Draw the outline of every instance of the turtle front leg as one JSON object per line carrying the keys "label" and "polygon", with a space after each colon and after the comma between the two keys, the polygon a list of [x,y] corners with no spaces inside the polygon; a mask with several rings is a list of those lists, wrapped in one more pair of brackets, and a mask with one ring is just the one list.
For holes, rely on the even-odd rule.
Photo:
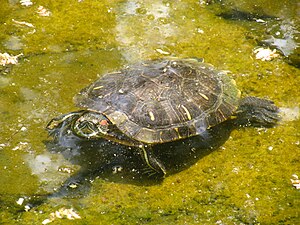
{"label": "turtle front leg", "polygon": [[164,177],[166,174],[166,170],[164,166],[160,160],[156,158],[152,152],[152,147],[142,145],[139,147],[141,151],[140,152],[141,156],[146,163],[149,169],[151,169],[151,172],[149,172],[150,176],[157,175],[160,177]]}

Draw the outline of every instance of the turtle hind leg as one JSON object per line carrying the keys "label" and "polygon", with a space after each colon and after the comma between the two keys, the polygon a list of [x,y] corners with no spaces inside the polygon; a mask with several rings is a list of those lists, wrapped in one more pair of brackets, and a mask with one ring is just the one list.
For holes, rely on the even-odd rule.
{"label": "turtle hind leg", "polygon": [[279,112],[279,108],[272,101],[255,97],[246,97],[242,99],[241,98],[240,104],[236,112],[235,117],[235,123],[240,126],[245,126],[266,127],[272,127],[276,125],[280,119]]}

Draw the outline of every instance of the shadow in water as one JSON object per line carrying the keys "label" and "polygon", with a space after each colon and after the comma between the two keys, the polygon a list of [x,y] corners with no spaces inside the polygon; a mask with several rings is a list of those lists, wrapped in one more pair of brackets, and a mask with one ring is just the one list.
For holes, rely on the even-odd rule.
{"label": "shadow in water", "polygon": [[[70,198],[83,196],[89,192],[91,186],[91,182],[96,178],[100,178],[112,182],[127,183],[146,186],[158,184],[164,179],[160,177],[151,176],[146,172],[148,167],[140,155],[140,151],[134,148],[121,145],[105,140],[90,140],[82,139],[74,135],[70,130],[66,130],[62,135],[60,134],[55,140],[46,142],[47,149],[53,153],[61,154],[73,164],[80,165],[81,169],[65,181],[63,185],[56,191],[47,195],[41,196],[36,196],[31,198],[30,207],[37,206],[52,198],[61,198],[66,197]],[[152,147],[153,154],[164,164],[168,176],[188,168],[200,159],[213,151],[223,144],[228,138],[234,126],[230,121],[226,121],[208,130],[205,136],[196,136],[182,140],[158,145]]]}

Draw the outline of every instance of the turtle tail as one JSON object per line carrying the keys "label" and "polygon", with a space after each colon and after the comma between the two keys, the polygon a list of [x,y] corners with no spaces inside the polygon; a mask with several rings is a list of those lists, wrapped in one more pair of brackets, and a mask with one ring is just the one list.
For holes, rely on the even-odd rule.
{"label": "turtle tail", "polygon": [[255,97],[246,97],[242,99],[241,98],[239,106],[234,116],[236,125],[241,126],[245,126],[266,127],[272,127],[276,125],[280,119],[279,112],[279,108],[275,105],[273,101],[268,100]]}

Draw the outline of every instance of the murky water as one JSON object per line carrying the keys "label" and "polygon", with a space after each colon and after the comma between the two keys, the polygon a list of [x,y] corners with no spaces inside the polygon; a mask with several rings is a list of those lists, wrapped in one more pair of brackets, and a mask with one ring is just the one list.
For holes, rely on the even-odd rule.
{"label": "murky water", "polygon": [[[33,1],[31,6],[30,1],[2,0],[0,14],[0,53],[23,54],[16,65],[0,66],[0,115],[0,224],[40,224],[51,217],[51,213],[62,208],[73,208],[82,219],[73,220],[55,218],[52,223],[95,224],[138,224],[297,224],[299,220],[300,192],[292,184],[293,174],[300,176],[300,131],[299,108],[300,102],[299,39],[299,3],[295,1],[262,1],[251,3],[244,1],[225,1],[223,6],[217,3],[207,4],[203,1],[165,1],[161,0],[143,1],[87,1]],[[220,69],[230,70],[244,96],[251,95],[271,99],[279,106],[289,112],[278,127],[267,129],[249,128],[234,130],[225,144],[209,154],[205,154],[197,161],[184,170],[167,177],[161,182],[138,182],[116,176],[114,171],[104,179],[96,179],[85,196],[61,200],[53,199],[28,212],[22,212],[23,206],[16,203],[20,198],[51,192],[82,166],[81,161],[90,162],[94,155],[87,153],[50,151],[46,141],[50,140],[44,128],[51,118],[76,109],[72,101],[74,95],[103,73],[116,70],[127,64],[143,59],[152,59],[166,56],[177,57],[198,57]],[[276,40],[269,44],[273,50],[275,46],[279,55],[270,61],[258,60],[253,51],[259,46],[266,48],[264,40]]]}

